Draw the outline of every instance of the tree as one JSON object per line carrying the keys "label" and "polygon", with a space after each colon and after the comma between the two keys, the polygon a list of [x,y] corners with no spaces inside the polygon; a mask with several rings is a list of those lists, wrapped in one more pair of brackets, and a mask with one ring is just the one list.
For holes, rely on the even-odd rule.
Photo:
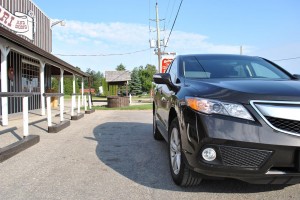
{"label": "tree", "polygon": [[116,67],[116,70],[119,71],[125,71],[126,69],[126,68],[122,63]]}
{"label": "tree", "polygon": [[129,84],[130,92],[133,94],[141,94],[142,92],[141,88],[142,90],[141,81],[139,75],[139,70],[138,68],[134,68],[131,74],[131,80]]}
{"label": "tree", "polygon": [[[91,84],[91,88],[94,88],[98,93],[99,91],[99,87],[102,86],[102,81],[104,77],[103,73],[102,73],[99,71],[97,72],[88,68],[86,72],[86,73],[90,75]],[[89,84],[87,79],[85,82],[85,87],[88,88],[89,88]]]}
{"label": "tree", "polygon": [[57,92],[59,92],[59,81],[57,77],[51,77],[51,90]]}
{"label": "tree", "polygon": [[139,76],[141,81],[142,89],[143,92],[150,92],[151,88],[152,88],[153,76],[156,72],[156,66],[148,64],[147,64],[145,68],[142,66],[139,67]]}
{"label": "tree", "polygon": [[64,93],[68,95],[71,95],[73,92],[73,78],[67,77],[65,77],[64,80]]}

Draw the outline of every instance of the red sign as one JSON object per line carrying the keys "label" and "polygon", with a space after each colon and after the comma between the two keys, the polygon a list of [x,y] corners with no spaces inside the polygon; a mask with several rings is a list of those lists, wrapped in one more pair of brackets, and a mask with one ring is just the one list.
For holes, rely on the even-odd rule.
{"label": "red sign", "polygon": [[[84,93],[90,93],[90,89],[84,89]],[[93,88],[91,88],[91,93],[94,94],[95,94],[95,89]],[[82,90],[80,88],[80,93],[82,93]]]}
{"label": "red sign", "polygon": [[161,73],[165,73],[169,65],[173,60],[173,58],[163,58],[162,61],[161,69]]}

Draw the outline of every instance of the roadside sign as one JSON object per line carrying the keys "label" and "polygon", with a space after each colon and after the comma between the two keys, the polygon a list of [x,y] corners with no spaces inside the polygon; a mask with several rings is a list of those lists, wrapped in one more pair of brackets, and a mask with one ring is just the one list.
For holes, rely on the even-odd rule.
{"label": "roadside sign", "polygon": [[169,65],[173,60],[174,58],[174,56],[172,56],[168,55],[170,56],[165,56],[162,58],[161,69],[161,73],[165,73]]}

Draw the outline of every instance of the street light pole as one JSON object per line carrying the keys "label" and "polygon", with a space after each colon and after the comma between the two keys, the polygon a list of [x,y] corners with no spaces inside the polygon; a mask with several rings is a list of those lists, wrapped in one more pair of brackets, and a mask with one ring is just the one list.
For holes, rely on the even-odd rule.
{"label": "street light pole", "polygon": [[51,28],[56,25],[59,24],[62,26],[65,26],[66,24],[67,23],[63,20],[53,21],[51,19]]}

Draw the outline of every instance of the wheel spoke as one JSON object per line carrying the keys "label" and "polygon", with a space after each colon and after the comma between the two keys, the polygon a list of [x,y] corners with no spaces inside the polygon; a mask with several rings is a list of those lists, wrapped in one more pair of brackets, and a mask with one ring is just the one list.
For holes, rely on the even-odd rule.
{"label": "wheel spoke", "polygon": [[176,163],[178,171],[179,171],[181,162],[181,158],[180,154],[177,154],[176,157]]}
{"label": "wheel spoke", "polygon": [[177,129],[173,129],[174,131],[174,141],[177,146],[179,143],[178,133]]}

